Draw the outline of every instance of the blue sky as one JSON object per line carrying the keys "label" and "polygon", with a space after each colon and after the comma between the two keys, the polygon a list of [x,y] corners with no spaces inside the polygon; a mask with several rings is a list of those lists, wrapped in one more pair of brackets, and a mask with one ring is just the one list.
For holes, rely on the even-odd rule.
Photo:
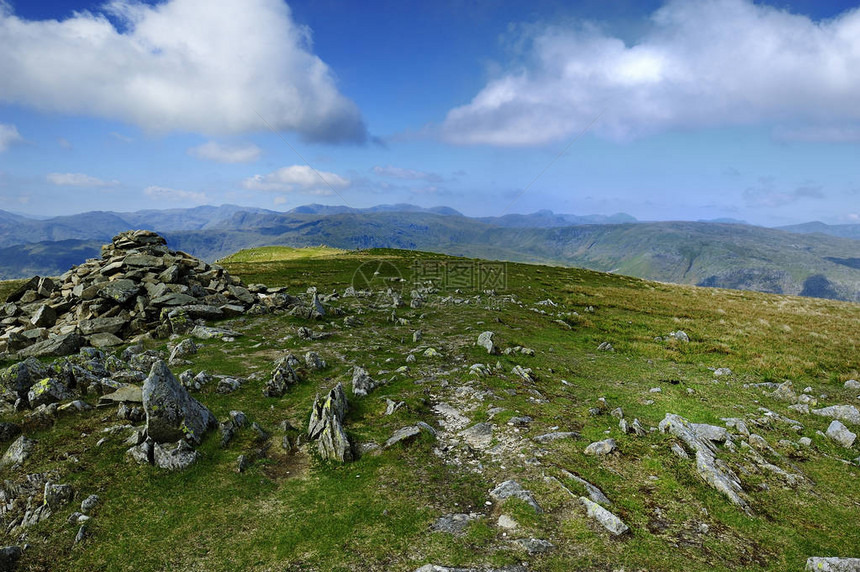
{"label": "blue sky", "polygon": [[860,224],[860,10],[857,3],[816,1],[749,2],[745,0],[468,2],[463,0],[354,2],[325,0],[286,3],[281,0],[53,1],[0,1],[0,209],[37,215],[58,215],[91,210],[126,211],[228,203],[282,210],[313,202],[361,207],[395,202],[451,206],[467,214],[489,216],[546,209],[577,214],[626,212],[642,220],[739,219],[766,226],[818,220]]}

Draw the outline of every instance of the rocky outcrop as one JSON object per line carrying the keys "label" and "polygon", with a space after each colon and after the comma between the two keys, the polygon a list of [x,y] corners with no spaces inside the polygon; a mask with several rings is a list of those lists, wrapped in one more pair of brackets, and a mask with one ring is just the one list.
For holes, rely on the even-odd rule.
{"label": "rocky outcrop", "polygon": [[151,231],[137,230],[122,233],[113,238],[112,243],[102,247],[102,258],[89,260],[71,269],[57,279],[34,277],[12,294],[0,308],[0,352],[21,356],[72,355],[85,346],[104,347],[118,345],[138,335],[148,333],[157,337],[190,331],[202,320],[236,316],[248,311],[259,312],[292,307],[300,302],[284,294],[281,288],[254,287],[253,291],[218,265],[212,265],[184,253],[168,249],[164,238]]}
{"label": "rocky outcrop", "polygon": [[217,420],[209,410],[190,395],[174,376],[163,361],[158,361],[153,366],[143,385],[142,395],[143,405],[146,416],[147,436],[156,443],[169,443],[184,439],[194,444],[199,444],[206,432],[217,426]]}
{"label": "rocky outcrop", "polygon": [[316,443],[320,457],[326,460],[336,460],[342,462],[352,461],[355,457],[350,441],[343,428],[343,419],[348,406],[347,397],[342,385],[338,383],[321,401],[319,397],[314,402],[308,426],[308,437]]}

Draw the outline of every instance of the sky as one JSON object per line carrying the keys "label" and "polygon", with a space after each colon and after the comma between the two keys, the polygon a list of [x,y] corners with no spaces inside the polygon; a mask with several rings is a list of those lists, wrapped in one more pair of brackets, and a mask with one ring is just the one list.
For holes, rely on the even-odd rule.
{"label": "sky", "polygon": [[860,3],[823,0],[585,0],[581,1],[381,0],[354,2],[346,0],[112,0],[0,0],[0,210],[37,216],[54,216],[94,210],[128,211],[230,204],[284,211],[310,202],[359,207],[397,203],[452,207],[472,217],[547,210],[580,215],[625,212],[643,221],[732,219],[773,226],[818,220],[833,224],[860,223]]}

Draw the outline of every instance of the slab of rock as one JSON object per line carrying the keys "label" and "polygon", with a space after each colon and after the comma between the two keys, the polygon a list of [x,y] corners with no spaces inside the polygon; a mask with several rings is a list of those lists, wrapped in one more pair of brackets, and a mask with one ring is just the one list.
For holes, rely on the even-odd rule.
{"label": "slab of rock", "polygon": [[20,435],[9,447],[0,460],[0,468],[18,465],[24,462],[30,455],[37,442],[29,438],[24,435]]}
{"label": "slab of rock", "polygon": [[844,447],[849,448],[853,445],[857,435],[849,430],[846,426],[839,421],[834,419],[829,426],[826,432],[827,437],[838,443]]}
{"label": "slab of rock", "polygon": [[815,409],[811,410],[811,413],[817,415],[839,420],[843,422],[858,425],[860,425],[860,412],[854,405],[836,405],[819,409]]}
{"label": "slab of rock", "polygon": [[466,529],[471,521],[476,519],[476,515],[459,513],[441,516],[431,527],[432,531],[443,532],[459,536],[465,533]]}
{"label": "slab of rock", "polygon": [[534,498],[531,492],[523,488],[519,483],[514,480],[506,480],[490,491],[490,497],[496,501],[501,502],[509,498],[517,498],[529,504],[536,512],[541,513],[543,510]]}
{"label": "slab of rock", "polygon": [[401,442],[405,443],[413,440],[419,436],[421,431],[418,426],[409,426],[396,430],[393,434],[391,438],[389,438],[383,446],[383,448],[388,448],[396,444]]}
{"label": "slab of rock", "polygon": [[84,344],[84,338],[76,333],[68,333],[59,335],[38,342],[20,351],[19,355],[23,357],[63,356],[75,354]]}
{"label": "slab of rock", "polygon": [[585,497],[580,497],[579,500],[587,510],[588,516],[594,519],[608,531],[614,535],[621,535],[629,531],[629,527],[625,524],[615,515],[595,502]]}
{"label": "slab of rock", "polygon": [[318,397],[314,402],[308,427],[308,437],[317,442],[317,449],[321,457],[326,460],[336,460],[342,462],[352,461],[355,457],[351,443],[343,428],[342,421],[348,406],[347,398],[342,386],[339,382],[321,401]]}
{"label": "slab of rock", "polygon": [[87,343],[91,346],[97,348],[102,348],[115,347],[123,344],[125,342],[120,338],[113,334],[105,332],[106,333],[101,333],[93,334],[87,337]]}
{"label": "slab of rock", "polygon": [[97,318],[86,320],[82,320],[77,324],[82,334],[87,336],[99,333],[107,333],[116,334],[121,331],[127,322],[125,318],[117,316],[118,317]]}
{"label": "slab of rock", "polygon": [[491,331],[485,331],[478,335],[476,345],[480,346],[486,349],[488,354],[495,355],[499,353],[498,349],[495,345],[493,339],[495,334]]}
{"label": "slab of rock", "polygon": [[598,487],[576,475],[565,470],[562,470],[562,473],[565,478],[573,480],[583,486],[586,490],[591,500],[602,505],[611,506],[612,502],[608,498]]}
{"label": "slab of rock", "polygon": [[542,444],[564,439],[574,439],[580,437],[579,433],[570,431],[568,432],[553,432],[536,436],[531,439],[538,443],[542,443]]}
{"label": "slab of rock", "polygon": [[263,389],[263,395],[267,397],[277,398],[283,396],[290,387],[299,383],[299,377],[291,365],[291,361],[295,359],[291,355],[282,358],[277,362],[270,378],[266,383]]}
{"label": "slab of rock", "polygon": [[176,379],[163,361],[158,360],[152,367],[142,389],[142,400],[147,422],[147,435],[157,443],[175,442],[181,439],[186,439],[196,444],[200,443],[205,433],[217,425],[217,420],[210,410],[194,399]]}
{"label": "slab of rock", "polygon": [[100,297],[112,300],[119,304],[124,304],[136,296],[140,290],[140,286],[130,279],[119,279],[107,283],[97,292]]}
{"label": "slab of rock", "polygon": [[584,449],[585,454],[600,456],[609,454],[617,449],[617,444],[615,440],[611,438],[608,439],[592,443]]}
{"label": "slab of rock", "polygon": [[142,388],[134,385],[126,385],[109,394],[102,395],[99,399],[97,407],[102,407],[114,405],[118,403],[126,403],[137,404],[143,402]]}
{"label": "slab of rock", "polygon": [[74,398],[74,393],[67,388],[65,384],[54,378],[46,378],[33,384],[30,389],[27,395],[30,406],[34,408],[44,404],[56,403],[68,399]]}
{"label": "slab of rock", "polygon": [[207,326],[197,325],[192,330],[190,333],[195,338],[206,340],[210,339],[231,340],[242,336],[242,333],[226,328],[220,328]]}
{"label": "slab of rock", "polygon": [[860,381],[852,379],[845,381],[843,388],[848,389],[855,390],[860,389]]}
{"label": "slab of rock", "polygon": [[811,557],[807,559],[805,570],[807,572],[860,572],[860,558],[823,557]]}
{"label": "slab of rock", "polygon": [[553,544],[546,540],[534,538],[517,539],[514,543],[526,550],[531,555],[549,552],[556,547]]}
{"label": "slab of rock", "polygon": [[479,423],[460,432],[460,435],[467,444],[474,449],[483,449],[489,446],[492,440],[493,434],[493,425],[490,423]]}
{"label": "slab of rock", "polygon": [[184,470],[198,460],[200,454],[192,448],[184,439],[182,439],[172,444],[155,442],[153,445],[153,461],[156,467],[173,471],[178,470]]}
{"label": "slab of rock", "polygon": [[365,396],[377,386],[377,383],[373,380],[365,369],[359,366],[354,366],[352,380],[352,386],[353,394],[357,396]]}
{"label": "slab of rock", "polygon": [[716,458],[716,448],[710,440],[701,438],[695,431],[689,421],[675,414],[667,413],[665,417],[659,424],[659,430],[664,433],[671,433],[683,441],[695,453],[697,474],[710,486],[723,494],[734,504],[750,514],[751,512],[739,479],[725,464]]}
{"label": "slab of rock", "polygon": [[70,503],[74,497],[74,490],[71,485],[65,484],[55,484],[50,482],[46,482],[43,495],[44,503],[50,507],[52,511],[56,511]]}

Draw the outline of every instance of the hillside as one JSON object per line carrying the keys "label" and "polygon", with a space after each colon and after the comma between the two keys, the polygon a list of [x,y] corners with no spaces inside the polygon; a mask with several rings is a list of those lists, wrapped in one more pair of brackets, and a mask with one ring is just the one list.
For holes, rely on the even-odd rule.
{"label": "hillside", "polygon": [[[41,225],[31,237],[76,235],[67,240],[45,239],[30,241],[10,231],[0,242],[23,241],[28,244],[0,248],[0,278],[17,278],[33,274],[54,275],[67,271],[69,264],[82,262],[95,245],[130,227],[162,231],[173,246],[210,262],[243,248],[268,245],[311,246],[322,244],[341,249],[372,248],[416,249],[457,255],[588,268],[661,281],[856,301],[860,301],[860,241],[821,234],[799,234],[749,225],[711,222],[671,222],[606,224],[591,216],[593,223],[571,225],[576,217],[545,212],[490,219],[468,218],[446,208],[424,209],[410,205],[383,205],[367,209],[310,205],[286,213],[227,206],[168,211],[142,211],[138,213],[90,213],[45,221],[27,221],[22,228]],[[626,215],[614,215],[623,221]]]}
{"label": "hillside", "polygon": [[[799,570],[812,557],[856,555],[860,549],[860,473],[857,444],[842,445],[824,434],[832,425],[832,406],[857,404],[860,306],[843,302],[663,284],[586,270],[462,259],[421,252],[269,249],[239,253],[223,264],[246,283],[284,287],[295,308],[314,308],[313,286],[325,313],[314,320],[302,311],[268,313],[259,309],[213,324],[236,332],[230,338],[201,340],[185,332],[171,339],[143,339],[143,349],[105,348],[106,358],[87,353],[91,368],[103,363],[118,373],[164,358],[181,344],[185,353],[170,366],[220,422],[195,446],[196,461],[184,470],[172,471],[129,460],[129,439],[150,424],[125,403],[78,411],[65,405],[74,398],[95,406],[102,391],[69,395],[36,411],[5,404],[0,423],[7,435],[13,422],[34,442],[29,457],[14,467],[0,461],[5,499],[29,497],[33,509],[43,505],[42,487],[52,492],[34,526],[6,522],[19,508],[2,513],[6,544],[29,543],[19,560],[20,570],[283,570],[428,571],[435,565],[476,571],[665,570]],[[307,439],[313,403],[341,382],[349,405],[341,418],[352,461],[320,460],[321,441]],[[279,398],[263,395],[286,371],[282,358],[291,354],[294,379]],[[485,348],[476,342],[484,331],[494,332]],[[124,372],[126,383],[139,386],[142,380]],[[854,433],[860,420],[843,420]]]}

